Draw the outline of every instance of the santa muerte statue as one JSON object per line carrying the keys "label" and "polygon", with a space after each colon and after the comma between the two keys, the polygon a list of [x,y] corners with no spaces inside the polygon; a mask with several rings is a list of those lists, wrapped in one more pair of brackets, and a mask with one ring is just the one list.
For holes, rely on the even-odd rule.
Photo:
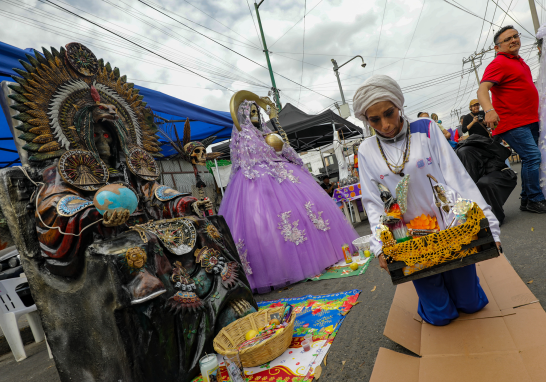
{"label": "santa muerte statue", "polygon": [[[89,49],[78,43],[70,43],[64,48],[27,55],[29,62],[20,61],[26,70],[14,69],[21,77],[12,77],[19,84],[11,84],[12,108],[20,112],[13,118],[23,123],[16,128],[21,130],[30,165],[22,169],[37,187],[27,206],[28,214],[22,215],[18,200],[7,185],[17,169],[1,173],[0,201],[12,212],[11,227],[21,237],[18,243],[24,266],[62,381],[190,381],[198,372],[198,359],[212,348],[212,340],[221,327],[255,310],[256,306],[229,230],[222,216],[204,217],[197,199],[157,183],[159,170],[154,158],[161,156],[153,114],[132,84],[108,63],[98,60]],[[196,144],[184,150],[204,150],[203,145]]]}
{"label": "santa muerte statue", "polygon": [[[358,235],[352,226],[347,221],[334,202],[309,173],[301,158],[289,144],[288,139],[278,121],[275,106],[268,97],[260,97],[248,91],[239,91],[231,97],[230,108],[234,124],[230,146],[232,165],[231,178],[219,211],[226,219],[237,245],[244,269],[253,290],[258,293],[264,293],[317,275],[343,258],[343,244],[351,245]],[[273,133],[267,126],[259,108],[269,112],[272,124],[277,128],[280,134]]]}

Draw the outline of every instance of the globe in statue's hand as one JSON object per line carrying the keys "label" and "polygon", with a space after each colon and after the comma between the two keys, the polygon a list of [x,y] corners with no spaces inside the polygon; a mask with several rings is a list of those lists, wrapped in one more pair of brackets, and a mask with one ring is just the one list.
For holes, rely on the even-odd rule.
{"label": "globe in statue's hand", "polygon": [[96,191],[93,203],[97,210],[103,215],[108,211],[108,215],[112,216],[115,211],[128,210],[130,215],[136,210],[138,203],[137,197],[131,189],[125,186],[118,184],[109,184]]}
{"label": "globe in statue's hand", "polygon": [[269,146],[273,147],[277,154],[279,154],[282,152],[284,144],[283,138],[278,134],[274,133],[270,133],[265,136],[265,141]]}

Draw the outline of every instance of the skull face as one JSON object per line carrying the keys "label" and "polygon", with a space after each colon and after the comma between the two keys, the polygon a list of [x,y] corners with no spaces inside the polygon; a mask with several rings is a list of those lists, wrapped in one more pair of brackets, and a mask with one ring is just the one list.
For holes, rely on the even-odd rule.
{"label": "skull face", "polygon": [[102,124],[94,124],[94,139],[95,145],[98,151],[100,158],[107,163],[108,163],[113,154],[113,150],[114,140],[111,131]]}
{"label": "skull face", "polygon": [[259,128],[259,112],[258,107],[254,104],[251,105],[250,114],[250,118],[251,122],[255,127]]}
{"label": "skull face", "polygon": [[206,166],[206,151],[204,147],[200,146],[198,146],[192,151],[191,158],[191,163],[195,165],[199,165]]}

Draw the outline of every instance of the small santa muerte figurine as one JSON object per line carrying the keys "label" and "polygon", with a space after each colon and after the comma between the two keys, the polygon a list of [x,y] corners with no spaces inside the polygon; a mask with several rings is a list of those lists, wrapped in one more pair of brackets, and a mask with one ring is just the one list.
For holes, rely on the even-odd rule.
{"label": "small santa muerte figurine", "polygon": [[215,159],[222,155],[221,153],[206,153],[207,148],[216,138],[216,136],[212,136],[200,141],[191,141],[191,129],[189,119],[185,119],[183,139],[181,143],[175,125],[172,129],[176,138],[176,142],[172,139],[168,131],[161,128],[157,131],[169,141],[171,145],[179,154],[183,159],[192,164],[196,181],[196,186],[199,191],[199,200],[191,205],[194,211],[197,215],[210,216],[214,214],[213,209],[213,205],[209,198],[205,196],[205,191],[206,185],[200,177],[197,166],[206,166],[206,161]]}
{"label": "small santa muerte figurine", "polygon": [[[32,174],[41,173],[43,178],[30,205],[35,207],[36,228],[40,249],[39,258],[29,259],[26,268],[31,286],[62,381],[74,380],[113,381],[189,381],[198,373],[198,361],[205,350],[209,352],[216,332],[230,322],[255,310],[256,306],[229,230],[221,216],[203,217],[203,202],[156,182],[160,174],[154,157],[162,157],[152,113],[137,90],[117,69],[97,59],[89,49],[77,42],[60,49],[42,50],[21,63],[26,70],[13,69],[22,77],[13,77],[17,84],[10,85],[14,109],[20,112],[14,118],[20,121],[21,139],[25,140]],[[206,144],[189,141],[189,128],[183,149],[194,165],[201,164]]]}

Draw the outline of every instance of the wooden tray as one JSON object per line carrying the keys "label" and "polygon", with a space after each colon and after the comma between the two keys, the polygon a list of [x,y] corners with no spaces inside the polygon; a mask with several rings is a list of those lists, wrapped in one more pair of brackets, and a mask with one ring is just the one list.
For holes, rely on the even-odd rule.
{"label": "wooden tray", "polygon": [[489,228],[489,223],[487,219],[480,220],[480,231],[477,233],[478,239],[473,241],[468,244],[461,247],[461,250],[466,250],[471,248],[478,247],[478,252],[462,258],[443,263],[417,271],[409,275],[405,276],[403,270],[406,265],[403,261],[398,261],[388,264],[388,267],[393,284],[396,285],[426,277],[469,265],[496,257],[500,254],[496,246],[496,244]]}

